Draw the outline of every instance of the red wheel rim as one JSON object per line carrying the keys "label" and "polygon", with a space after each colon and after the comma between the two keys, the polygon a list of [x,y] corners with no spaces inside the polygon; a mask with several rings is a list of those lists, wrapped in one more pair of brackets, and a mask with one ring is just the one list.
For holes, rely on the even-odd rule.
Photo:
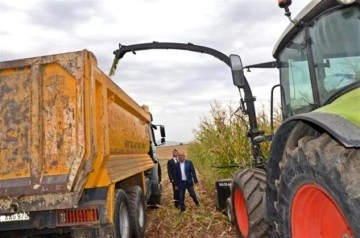
{"label": "red wheel rim", "polygon": [[292,236],[293,238],[314,237],[354,237],[349,225],[345,217],[335,202],[328,193],[321,188],[313,184],[305,184],[296,192],[291,209],[291,222]]}
{"label": "red wheel rim", "polygon": [[239,189],[236,189],[234,196],[234,209],[236,217],[237,224],[239,228],[242,235],[242,236],[247,237],[249,233],[249,227],[248,216],[247,211],[246,202],[243,196],[243,195]]}

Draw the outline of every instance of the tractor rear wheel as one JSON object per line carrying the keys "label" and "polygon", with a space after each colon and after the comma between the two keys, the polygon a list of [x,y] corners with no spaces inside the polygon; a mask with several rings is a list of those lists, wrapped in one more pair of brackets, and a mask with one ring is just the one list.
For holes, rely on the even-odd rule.
{"label": "tractor rear wheel", "polygon": [[327,134],[323,134],[318,137],[305,136],[298,141],[297,146],[288,147],[280,164],[280,177],[277,184],[278,196],[278,200],[275,207],[278,214],[276,223],[277,231],[280,237],[292,237],[296,238],[303,237],[360,237],[360,197],[359,199],[360,188],[359,184],[360,178],[360,150],[352,148],[345,148]]}
{"label": "tractor rear wheel", "polygon": [[232,193],[231,198],[235,225],[239,237],[268,237],[269,231],[269,226],[264,219],[265,212],[263,202],[266,179],[266,175],[264,170],[253,168],[240,171],[236,174],[233,180],[231,189]]}

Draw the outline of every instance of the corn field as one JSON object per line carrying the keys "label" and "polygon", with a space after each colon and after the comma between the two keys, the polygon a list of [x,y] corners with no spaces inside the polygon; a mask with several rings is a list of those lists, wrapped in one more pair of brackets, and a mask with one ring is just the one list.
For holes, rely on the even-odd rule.
{"label": "corn field", "polygon": [[[231,178],[234,172],[242,168],[251,167],[252,163],[250,141],[247,136],[248,128],[248,121],[247,116],[234,110],[230,105],[224,106],[215,101],[211,106],[210,116],[202,118],[198,130],[194,130],[195,136],[195,140],[189,144],[188,150],[188,154],[195,164],[197,169],[200,170],[204,177],[208,177],[207,181],[209,188],[213,187],[216,180],[222,178]],[[259,129],[264,131],[267,136],[271,133],[270,117],[265,112],[264,107],[257,115],[257,120]],[[282,121],[281,114],[278,109],[274,114],[274,128],[278,127]],[[261,144],[264,157],[268,157],[270,143],[266,142]]]}

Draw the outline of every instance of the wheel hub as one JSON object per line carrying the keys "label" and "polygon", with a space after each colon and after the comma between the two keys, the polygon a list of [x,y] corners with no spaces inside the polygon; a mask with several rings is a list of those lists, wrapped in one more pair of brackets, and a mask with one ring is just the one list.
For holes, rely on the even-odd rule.
{"label": "wheel hub", "polygon": [[235,192],[234,197],[235,201],[234,202],[234,208],[238,225],[243,236],[246,237],[248,236],[249,232],[249,227],[248,216],[247,211],[246,202],[243,196],[243,195],[239,189],[238,188]]}
{"label": "wheel hub", "polygon": [[314,184],[305,184],[298,189],[293,200],[291,211],[291,221],[292,237],[296,238],[303,237],[348,237],[346,238],[354,237],[346,219],[334,200],[325,190]]}

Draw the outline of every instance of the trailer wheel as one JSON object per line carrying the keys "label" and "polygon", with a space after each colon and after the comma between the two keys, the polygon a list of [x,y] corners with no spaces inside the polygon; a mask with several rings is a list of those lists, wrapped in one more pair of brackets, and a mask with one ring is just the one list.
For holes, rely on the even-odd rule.
{"label": "trailer wheel", "polygon": [[352,148],[345,148],[333,139],[328,134],[323,134],[317,138],[308,136],[301,138],[298,142],[297,146],[286,148],[285,156],[280,164],[280,176],[277,186],[279,196],[278,201],[275,207],[277,211],[277,231],[280,237],[292,237],[296,238],[303,237],[360,237],[360,197],[359,199],[360,188],[359,184],[360,178],[360,150]]}
{"label": "trailer wheel", "polygon": [[118,238],[127,238],[131,237],[131,226],[129,208],[129,203],[128,198],[124,190],[120,189],[118,189],[114,192],[116,192],[115,197],[114,218],[114,227],[115,237]]}
{"label": "trailer wheel", "polygon": [[233,209],[231,202],[231,198],[229,198],[231,197],[227,198],[226,203],[226,214],[228,219],[231,224],[234,224],[234,220]]}
{"label": "trailer wheel", "polygon": [[154,184],[154,186],[157,186],[156,191],[158,191],[158,193],[152,194],[150,195],[149,202],[148,202],[150,206],[156,206],[161,204],[162,187],[161,183],[157,183],[159,184]]}
{"label": "trailer wheel", "polygon": [[233,210],[234,220],[238,236],[243,237],[268,237],[269,231],[269,225],[264,221],[265,209],[262,200],[263,200],[266,180],[266,175],[264,170],[253,168],[240,171],[236,174],[232,182],[232,193],[231,197]]}
{"label": "trailer wheel", "polygon": [[162,189],[161,178],[161,167],[159,163],[158,163],[154,166],[157,166],[157,179],[152,179],[151,190],[151,194],[149,198],[148,203],[151,206],[156,206],[161,204]]}
{"label": "trailer wheel", "polygon": [[143,193],[143,192],[140,186],[135,186],[128,189],[127,192],[129,200],[130,215],[132,227],[132,233],[133,237],[144,237],[145,233],[146,224],[145,207],[145,199]]}

